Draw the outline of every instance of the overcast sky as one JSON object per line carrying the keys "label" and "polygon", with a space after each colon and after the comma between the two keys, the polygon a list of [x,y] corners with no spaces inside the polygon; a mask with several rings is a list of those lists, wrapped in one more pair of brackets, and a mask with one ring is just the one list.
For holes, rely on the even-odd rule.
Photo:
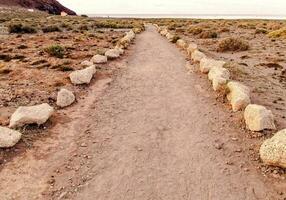
{"label": "overcast sky", "polygon": [[62,4],[74,10],[80,14],[86,13],[84,14],[243,14],[266,15],[286,15],[286,0],[59,0]]}

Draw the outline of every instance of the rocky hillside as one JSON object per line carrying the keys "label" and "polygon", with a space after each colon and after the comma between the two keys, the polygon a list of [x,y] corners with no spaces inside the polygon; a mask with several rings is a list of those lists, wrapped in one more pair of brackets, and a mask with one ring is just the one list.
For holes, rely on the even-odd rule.
{"label": "rocky hillside", "polygon": [[51,14],[59,14],[63,11],[69,14],[70,15],[75,15],[77,14],[73,11],[65,7],[56,0],[0,0],[0,5],[5,6],[17,6],[26,8],[37,9],[43,11],[49,12]]}

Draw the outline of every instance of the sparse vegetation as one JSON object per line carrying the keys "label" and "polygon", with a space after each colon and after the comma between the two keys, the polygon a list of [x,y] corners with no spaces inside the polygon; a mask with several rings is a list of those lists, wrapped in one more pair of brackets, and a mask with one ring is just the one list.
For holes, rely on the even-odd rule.
{"label": "sparse vegetation", "polygon": [[274,38],[282,38],[286,39],[286,28],[282,28],[284,29],[278,29],[280,30],[273,31],[268,34],[269,37]]}
{"label": "sparse vegetation", "polygon": [[199,34],[199,38],[205,39],[210,38],[217,38],[218,36],[218,35],[215,31],[211,31],[207,30],[208,31],[204,31]]}
{"label": "sparse vegetation", "polygon": [[65,48],[59,45],[53,45],[51,46],[50,46],[46,48],[45,49],[46,52],[51,56],[59,58],[63,58],[65,54]]}
{"label": "sparse vegetation", "polygon": [[16,23],[18,24],[9,24],[8,29],[9,33],[18,33],[23,34],[28,33],[26,34],[31,33],[29,34],[35,33],[37,32],[36,28],[33,27],[29,25],[24,25],[20,23]]}
{"label": "sparse vegetation", "polygon": [[54,25],[50,25],[50,26],[43,27],[42,30],[44,33],[55,32],[61,32],[62,31],[58,26]]}
{"label": "sparse vegetation", "polygon": [[249,49],[249,43],[239,38],[235,38],[229,37],[231,38],[226,38],[221,40],[218,45],[217,50],[217,51],[221,52],[230,51],[245,51]]}

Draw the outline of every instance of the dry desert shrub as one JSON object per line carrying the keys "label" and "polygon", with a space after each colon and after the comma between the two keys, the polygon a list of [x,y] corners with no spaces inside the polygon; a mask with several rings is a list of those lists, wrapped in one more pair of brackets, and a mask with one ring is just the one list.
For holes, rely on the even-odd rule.
{"label": "dry desert shrub", "polygon": [[51,46],[50,46],[46,48],[45,49],[46,52],[51,56],[59,58],[63,58],[65,54],[65,48],[59,45],[53,45]]}
{"label": "dry desert shrub", "polygon": [[37,29],[29,25],[24,25],[21,23],[17,23],[15,24],[10,24],[8,25],[8,29],[9,33],[31,33],[29,34],[33,33],[37,33]]}
{"label": "dry desert shrub", "polygon": [[212,38],[217,38],[218,36],[217,32],[208,30],[204,31],[199,34],[199,38],[203,39]]}
{"label": "dry desert shrub", "polygon": [[269,33],[268,34],[269,37],[272,38],[282,38],[286,39],[286,28],[282,28],[284,29],[278,29],[280,30],[273,31]]}
{"label": "dry desert shrub", "polygon": [[269,32],[265,29],[263,29],[259,28],[255,30],[255,34],[266,34]]}
{"label": "dry desert shrub", "polygon": [[191,33],[193,35],[197,35],[203,32],[203,29],[201,27],[193,26],[190,28],[189,27],[189,31],[188,29],[189,33]]}
{"label": "dry desert shrub", "polygon": [[217,50],[218,52],[235,51],[245,51],[249,49],[249,43],[239,38],[235,38],[231,37],[230,38],[226,38],[221,40],[218,45]]}

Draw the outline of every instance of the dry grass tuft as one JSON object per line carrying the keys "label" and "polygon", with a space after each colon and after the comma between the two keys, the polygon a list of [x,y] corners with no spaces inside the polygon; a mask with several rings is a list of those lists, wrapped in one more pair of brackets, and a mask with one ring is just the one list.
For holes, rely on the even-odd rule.
{"label": "dry grass tuft", "polygon": [[286,28],[284,28],[274,31],[273,31],[269,33],[268,32],[268,36],[271,38],[282,38],[286,39]]}
{"label": "dry grass tuft", "polygon": [[221,40],[218,45],[217,50],[218,52],[235,51],[245,51],[249,49],[249,43],[239,38],[234,38],[230,37],[232,38],[226,38]]}

